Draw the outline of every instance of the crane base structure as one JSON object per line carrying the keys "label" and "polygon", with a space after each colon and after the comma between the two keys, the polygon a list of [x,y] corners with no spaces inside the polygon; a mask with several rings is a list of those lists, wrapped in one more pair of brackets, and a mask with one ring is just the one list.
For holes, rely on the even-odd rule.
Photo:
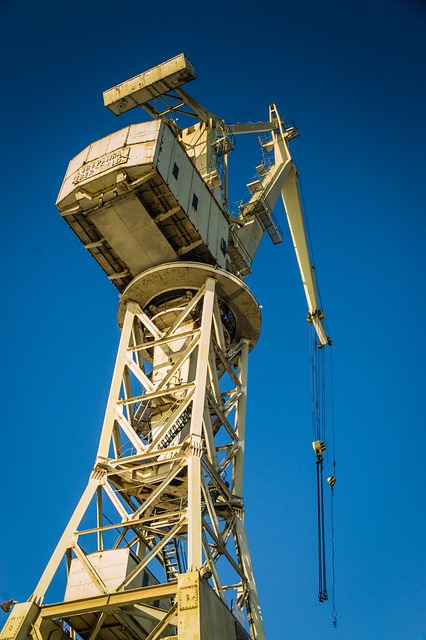
{"label": "crane base structure", "polygon": [[[134,279],[122,294],[118,314],[121,337],[95,465],[85,491],[28,605],[33,639],[48,640],[53,629],[61,630],[63,637],[110,640],[177,638],[183,640],[225,638],[264,638],[263,626],[244,526],[242,487],[246,408],[248,353],[260,336],[260,311],[248,287],[229,272],[206,265],[180,262],[153,267]],[[67,581],[63,604],[39,607],[63,557],[67,559]],[[17,605],[0,640],[28,638],[28,629],[21,611],[22,605]]]}
{"label": "crane base structure", "polygon": [[[196,77],[190,61],[182,54],[103,93],[105,105],[116,115],[141,106],[154,121],[130,125],[91,144],[70,161],[56,204],[62,217],[120,293],[118,320],[121,336],[95,462],[88,484],[29,601],[15,604],[0,636],[0,640],[265,640],[265,634],[244,522],[243,480],[247,403],[248,356],[259,338],[261,323],[260,307],[244,281],[265,231],[276,245],[283,237],[272,211],[281,194],[308,303],[308,316],[317,333],[320,346],[329,343],[322,321],[324,314],[318,307],[315,273],[310,259],[297,184],[298,175],[287,144],[298,132],[282,120],[275,105],[270,105],[268,122],[229,125],[203,107],[181,88]],[[250,198],[233,213],[228,204],[228,154],[235,150],[235,135],[262,133],[262,162],[256,167],[257,177],[248,183]],[[197,120],[185,128],[178,127],[176,115]],[[53,592],[60,601],[53,605],[44,602]]]}
{"label": "crane base structure", "polygon": [[[88,628],[99,628],[93,637],[104,638],[129,638],[129,628],[133,629],[130,638],[137,633],[140,638],[163,638],[163,640],[195,640],[207,638],[214,640],[229,638],[241,640],[248,640],[250,637],[229,609],[200,576],[199,572],[188,572],[179,576],[178,581],[172,584],[154,586],[131,590],[127,592],[94,597],[76,602],[62,603],[39,607],[33,603],[22,603],[16,605],[2,637],[10,639],[20,637],[49,638],[53,635],[64,640],[71,636],[64,630],[63,621],[68,619],[83,632]],[[148,634],[135,629],[143,618],[151,620],[152,631]],[[132,610],[136,613],[135,622],[131,628],[128,618]],[[165,608],[152,607],[152,602],[164,604]],[[117,621],[121,619],[128,622],[119,625]]]}

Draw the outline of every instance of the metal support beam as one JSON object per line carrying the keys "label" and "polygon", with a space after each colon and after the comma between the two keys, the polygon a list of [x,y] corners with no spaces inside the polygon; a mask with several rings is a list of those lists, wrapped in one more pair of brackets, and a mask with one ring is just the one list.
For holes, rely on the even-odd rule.
{"label": "metal support beam", "polygon": [[210,347],[215,288],[215,281],[209,277],[206,283],[206,288],[203,305],[195,382],[196,389],[194,395],[190,432],[190,443],[188,463],[188,519],[189,523],[188,534],[188,565],[190,571],[202,567],[202,525],[201,502],[201,458],[203,450],[201,441],[203,417],[206,400],[206,387],[209,351]]}

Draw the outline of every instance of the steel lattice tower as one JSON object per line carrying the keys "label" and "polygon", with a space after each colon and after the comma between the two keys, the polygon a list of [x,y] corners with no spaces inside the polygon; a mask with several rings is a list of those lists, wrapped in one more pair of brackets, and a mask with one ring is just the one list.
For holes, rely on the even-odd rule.
{"label": "steel lattice tower", "polygon": [[[265,636],[244,524],[243,483],[248,357],[259,336],[261,320],[258,304],[244,282],[264,230],[276,244],[282,237],[271,210],[282,194],[305,287],[311,317],[323,345],[327,341],[317,306],[315,282],[309,259],[297,187],[297,175],[287,144],[297,133],[293,125],[287,127],[272,104],[268,122],[252,125],[228,125],[202,107],[180,87],[195,77],[192,65],[183,54],[104,93],[105,105],[117,114],[141,105],[154,120],[129,126],[91,145],[70,162],[57,203],[61,215],[122,294],[117,315],[121,336],[96,459],[88,484],[29,602],[15,605],[0,640],[97,640],[155,640],[159,638],[186,640],[262,640]],[[258,177],[249,184],[250,197],[234,216],[227,206],[227,155],[233,150],[235,134],[262,133],[263,160],[257,167]],[[63,602],[44,605],[44,595],[65,556],[67,572]],[[185,129],[176,127],[175,113],[189,111],[196,122]]]}

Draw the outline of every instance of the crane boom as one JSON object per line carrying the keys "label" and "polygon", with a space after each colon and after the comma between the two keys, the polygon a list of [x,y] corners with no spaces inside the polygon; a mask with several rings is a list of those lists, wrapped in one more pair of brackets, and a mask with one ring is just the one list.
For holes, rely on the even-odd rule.
{"label": "crane boom", "polygon": [[319,301],[315,273],[315,269],[311,262],[307,240],[305,225],[301,207],[299,191],[297,183],[297,174],[293,163],[289,172],[288,172],[283,186],[281,192],[290,231],[303,285],[308,306],[308,321],[312,322],[317,333],[320,346],[331,343],[330,339],[327,335],[322,321],[325,315],[319,307]]}
{"label": "crane boom", "polygon": [[[327,336],[323,323],[324,313],[319,307],[319,298],[314,267],[310,256],[304,219],[297,179],[297,172],[290,153],[283,127],[283,123],[276,112],[280,135],[280,140],[284,144],[290,167],[286,173],[281,193],[297,260],[308,305],[308,321],[313,323],[317,334],[320,348],[326,344],[331,345],[331,339]],[[271,110],[277,111],[274,105]]]}
{"label": "crane boom", "polygon": [[[248,185],[253,194],[248,204],[242,209],[243,218],[248,219],[250,213],[254,211],[262,223],[261,215],[271,218],[273,210],[278,199],[281,194],[304,289],[308,307],[308,321],[312,322],[318,337],[320,348],[326,344],[332,344],[330,339],[327,335],[323,323],[324,314],[319,305],[319,297],[314,268],[310,255],[298,183],[298,173],[289,149],[288,141],[298,134],[294,127],[286,128],[278,112],[276,105],[272,104],[270,108],[270,116],[269,123],[260,123],[244,125],[229,125],[230,130],[235,134],[240,134],[264,131],[270,131],[272,137],[270,141],[264,144],[265,151],[274,151],[274,163],[264,171],[262,177]],[[244,231],[244,227],[239,232],[244,242]]]}

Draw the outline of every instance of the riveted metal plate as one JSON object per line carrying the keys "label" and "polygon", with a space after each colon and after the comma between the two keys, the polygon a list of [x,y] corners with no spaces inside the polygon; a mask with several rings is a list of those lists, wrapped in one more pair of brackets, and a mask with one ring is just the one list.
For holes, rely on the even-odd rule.
{"label": "riveted metal plate", "polygon": [[198,607],[198,585],[197,584],[185,587],[182,587],[179,591],[179,610],[184,610],[193,609]]}
{"label": "riveted metal plate", "polygon": [[17,635],[25,619],[25,616],[11,616],[7,622],[5,626],[0,635],[1,640],[13,640]]}

